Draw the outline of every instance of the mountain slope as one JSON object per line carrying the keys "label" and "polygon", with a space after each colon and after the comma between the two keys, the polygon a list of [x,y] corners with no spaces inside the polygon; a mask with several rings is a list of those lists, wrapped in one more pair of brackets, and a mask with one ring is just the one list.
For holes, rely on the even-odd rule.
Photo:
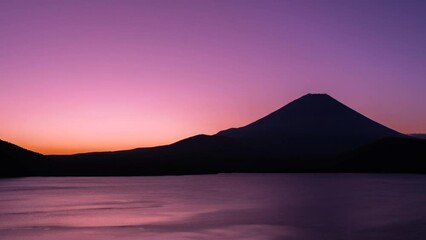
{"label": "mountain slope", "polygon": [[47,163],[48,159],[44,156],[38,153],[33,152],[8,142],[0,140],[0,177],[11,177],[20,176],[37,175],[42,172],[46,171]]}
{"label": "mountain slope", "polygon": [[307,94],[263,118],[243,127],[230,129],[219,132],[217,136],[224,136],[239,140],[272,151],[280,151],[293,154],[319,154],[339,152],[352,149],[363,144],[369,143],[379,139],[390,137],[403,137],[405,136],[368,118],[353,110],[326,94]]}

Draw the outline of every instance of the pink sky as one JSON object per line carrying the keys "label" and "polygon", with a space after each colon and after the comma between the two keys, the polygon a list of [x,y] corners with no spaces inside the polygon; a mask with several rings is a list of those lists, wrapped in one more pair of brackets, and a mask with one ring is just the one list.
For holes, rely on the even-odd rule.
{"label": "pink sky", "polygon": [[422,1],[181,1],[110,1],[106,0],[56,1],[30,1],[0,0],[0,138],[41,153],[66,153],[125,149],[166,144],[200,133],[213,134],[223,129],[245,125],[281,107],[290,101],[307,93],[328,93],[348,106],[385,125],[403,133],[426,132],[426,30],[426,3]]}

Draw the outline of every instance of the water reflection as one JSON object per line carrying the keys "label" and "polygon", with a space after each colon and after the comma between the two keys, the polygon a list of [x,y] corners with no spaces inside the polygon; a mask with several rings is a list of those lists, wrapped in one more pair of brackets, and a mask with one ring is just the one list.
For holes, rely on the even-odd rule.
{"label": "water reflection", "polygon": [[0,180],[0,239],[47,239],[93,239],[97,240],[126,239],[290,239],[423,239],[426,234],[426,205],[425,176],[407,175],[300,174],[230,174],[224,175],[165,177],[81,178],[30,178],[6,180]]}

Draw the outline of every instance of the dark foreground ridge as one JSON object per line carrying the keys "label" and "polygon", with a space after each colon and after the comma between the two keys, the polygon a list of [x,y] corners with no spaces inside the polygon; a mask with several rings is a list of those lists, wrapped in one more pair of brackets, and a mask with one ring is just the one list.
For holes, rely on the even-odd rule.
{"label": "dark foreground ridge", "polygon": [[0,142],[0,157],[2,165],[1,177],[18,176],[124,176],[147,175],[203,174],[237,172],[372,172],[395,173],[426,173],[426,140],[404,135],[373,121],[353,110],[326,94],[308,94],[292,102],[263,118],[243,127],[224,130],[213,136],[199,135],[182,140],[170,145],[122,151],[48,156],[44,156],[21,148],[6,142]]}
{"label": "dark foreground ridge", "polygon": [[47,173],[47,171],[49,159],[41,154],[30,151],[8,142],[0,140],[0,177],[30,176],[35,175],[39,175],[42,173]]}

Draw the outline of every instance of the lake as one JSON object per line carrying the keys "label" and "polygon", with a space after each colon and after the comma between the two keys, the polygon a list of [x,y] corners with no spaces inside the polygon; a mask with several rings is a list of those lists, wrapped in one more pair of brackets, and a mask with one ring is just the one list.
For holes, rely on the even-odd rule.
{"label": "lake", "polygon": [[278,240],[359,239],[414,240],[426,239],[426,176],[417,175],[341,174],[221,174],[217,175],[149,177],[73,177],[0,179],[0,239],[15,240],[79,240],[83,239],[104,240],[118,239],[122,240],[197,239],[235,239]]}

